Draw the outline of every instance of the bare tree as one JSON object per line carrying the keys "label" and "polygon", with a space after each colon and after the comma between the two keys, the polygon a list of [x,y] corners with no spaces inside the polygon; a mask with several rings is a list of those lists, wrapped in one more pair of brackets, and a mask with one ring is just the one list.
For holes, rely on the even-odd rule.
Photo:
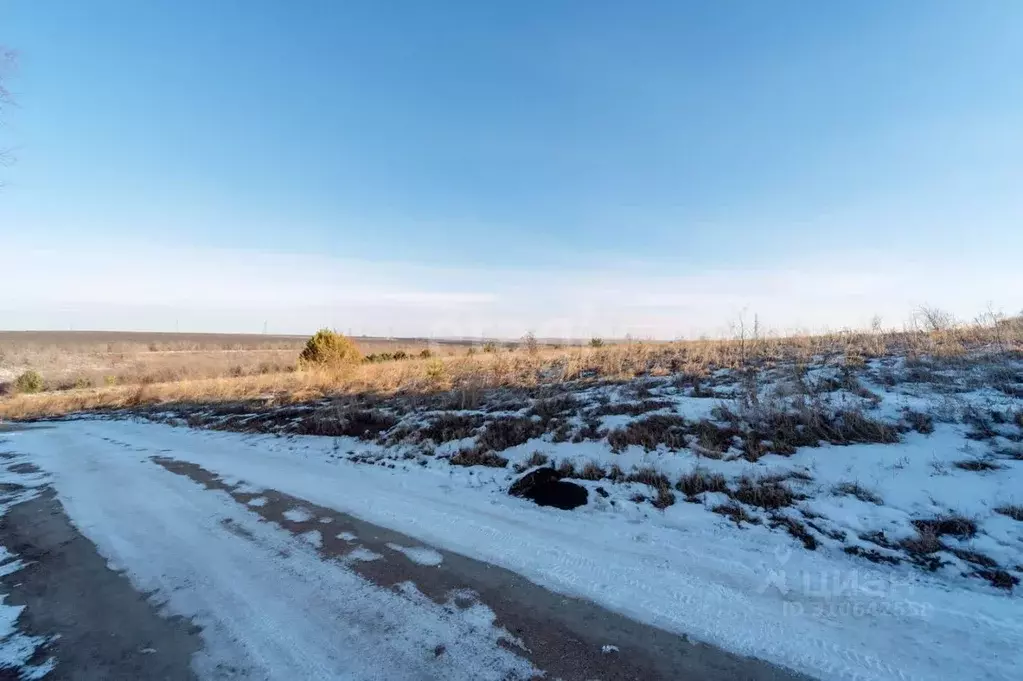
{"label": "bare tree", "polygon": [[[0,45],[0,126],[3,126],[3,114],[12,107],[14,106],[14,99],[9,89],[5,86],[5,82],[14,69],[16,61],[16,53],[12,50]],[[13,159],[10,150],[0,147],[0,166],[5,166],[11,163]]]}
{"label": "bare tree", "polygon": [[930,332],[937,332],[948,331],[954,329],[957,323],[955,317],[950,313],[935,307],[925,305],[919,307],[915,314],[915,321],[918,325],[922,325],[924,330]]}

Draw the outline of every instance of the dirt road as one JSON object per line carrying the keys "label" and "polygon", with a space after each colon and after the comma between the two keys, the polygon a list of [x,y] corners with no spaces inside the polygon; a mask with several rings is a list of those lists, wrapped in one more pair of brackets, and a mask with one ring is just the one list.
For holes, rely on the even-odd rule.
{"label": "dirt road", "polygon": [[[53,456],[76,457],[74,477],[52,479],[27,455],[0,440],[5,476],[0,542],[12,556],[1,570],[6,606],[25,606],[16,620],[17,635],[38,644],[15,665],[0,655],[0,678],[20,678],[52,665],[46,678],[67,679],[456,679],[522,679],[540,677],[567,680],[792,680],[797,676],[759,661],[743,658],[634,621],[587,602],[549,592],[506,570],[426,545],[410,537],[287,494],[220,477],[195,464],[148,452],[126,450],[115,464],[77,451],[71,438]],[[88,475],[103,482],[101,487],[84,482]]]}

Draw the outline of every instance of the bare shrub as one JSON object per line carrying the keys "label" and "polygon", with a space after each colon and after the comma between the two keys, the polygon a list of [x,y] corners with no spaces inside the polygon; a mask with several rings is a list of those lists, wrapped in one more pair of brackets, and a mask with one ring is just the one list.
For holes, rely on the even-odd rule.
{"label": "bare shrub", "polygon": [[995,587],[1010,591],[1020,582],[1019,578],[1004,570],[1000,569],[982,569],[974,572],[973,575],[981,577],[988,580]]}
{"label": "bare shrub", "polygon": [[812,535],[804,524],[797,520],[783,515],[774,515],[771,519],[770,526],[773,528],[780,527],[784,527],[789,535],[801,541],[806,549],[811,550],[815,550],[818,545],[817,539]]}
{"label": "bare shrub", "polygon": [[501,451],[526,442],[543,434],[545,430],[541,423],[528,417],[508,417],[489,422],[477,438],[479,448],[497,451]]}
{"label": "bare shrub", "polygon": [[574,412],[579,406],[579,400],[569,392],[541,399],[535,401],[529,411],[530,415],[539,417],[542,421],[547,422],[555,418]]}
{"label": "bare shrub", "polygon": [[759,518],[751,515],[743,505],[733,501],[713,507],[712,512],[726,516],[740,526],[744,522],[751,524],[761,524]]}
{"label": "bare shrub", "polygon": [[683,493],[687,498],[693,498],[704,492],[727,492],[728,488],[726,478],[721,473],[713,473],[701,468],[697,468],[692,471],[683,475],[676,484],[676,489]]}
{"label": "bare shrub", "polygon": [[690,431],[696,438],[697,453],[710,458],[720,458],[732,445],[734,438],[738,436],[739,432],[736,428],[729,426],[720,426],[709,420],[702,419],[691,426]]}
{"label": "bare shrub", "polygon": [[492,451],[476,448],[462,449],[448,460],[452,465],[465,466],[483,466],[499,468],[503,468],[507,466],[508,460]]}
{"label": "bare shrub", "polygon": [[625,482],[634,482],[648,485],[658,489],[665,488],[670,489],[671,485],[669,479],[662,473],[651,467],[643,467],[633,471],[625,477]]}
{"label": "bare shrub", "polygon": [[606,475],[605,470],[600,465],[593,461],[588,461],[579,475],[580,478],[594,481],[603,479]]}
{"label": "bare shrub", "polygon": [[299,434],[340,437],[345,436],[363,439],[373,439],[396,425],[399,421],[394,416],[378,410],[362,409],[350,409],[344,410],[332,409],[319,411],[308,417],[301,419],[295,424],[293,432]]}
{"label": "bare shrub", "polygon": [[933,518],[913,520],[913,524],[920,533],[928,532],[938,536],[948,535],[963,539],[969,539],[975,536],[978,528],[974,520],[961,516],[949,514]]}
{"label": "bare shrub", "polygon": [[657,509],[662,510],[670,506],[674,505],[676,501],[674,493],[668,488],[664,487],[658,487],[656,495],[651,504]]}
{"label": "bare shrub", "polygon": [[638,402],[611,402],[607,404],[601,405],[589,411],[589,416],[596,417],[610,415],[624,415],[639,416],[648,412],[672,407],[673,403],[666,400],[658,400],[652,399]]}
{"label": "bare shrub", "polygon": [[601,429],[599,420],[592,418],[588,418],[584,420],[583,424],[575,433],[572,437],[572,443],[579,443],[588,440],[598,440],[604,435]]}
{"label": "bare shrub", "polygon": [[915,313],[915,321],[922,326],[925,331],[933,333],[936,332],[945,332],[953,329],[956,325],[956,321],[953,315],[950,313],[931,306],[920,306]]}
{"label": "bare shrub", "polygon": [[799,447],[816,447],[822,441],[838,445],[861,443],[894,443],[899,441],[899,432],[894,426],[870,417],[858,408],[832,410],[817,399],[805,399],[792,405],[787,405],[779,400],[746,402],[738,415],[723,408],[721,414],[730,417],[734,426],[742,432],[743,457],[754,462],[769,451],[783,455],[793,455]]}
{"label": "bare shrub", "polygon": [[738,501],[752,506],[773,510],[793,505],[796,497],[792,490],[784,483],[772,480],[756,479],[748,477],[744,477],[739,480],[737,489],[731,492],[731,496]]}
{"label": "bare shrub", "polygon": [[917,411],[908,408],[904,413],[904,418],[909,428],[923,434],[929,434],[934,432],[934,418],[929,414]]}
{"label": "bare shrub", "polygon": [[534,451],[527,460],[521,462],[514,467],[516,472],[520,473],[524,472],[528,469],[546,465],[548,463],[549,459],[548,455],[540,451]]}
{"label": "bare shrub", "polygon": [[522,343],[528,353],[529,354],[534,356],[539,353],[540,347],[535,335],[532,331],[525,333],[522,339]]}
{"label": "bare shrub", "polygon": [[845,482],[835,485],[832,489],[832,493],[836,495],[841,495],[852,496],[864,502],[880,505],[884,502],[878,495],[862,486],[857,482]]}
{"label": "bare shrub", "polygon": [[1023,522],[1023,505],[1004,505],[994,509],[998,513],[1007,516],[1017,521]]}
{"label": "bare shrub", "polygon": [[458,414],[445,413],[433,419],[427,424],[419,428],[418,432],[421,438],[431,440],[436,444],[441,444],[445,442],[471,437],[482,422],[482,418],[476,415]]}
{"label": "bare shrub", "polygon": [[953,465],[959,469],[976,472],[983,472],[1002,469],[1004,467],[994,462],[986,459],[976,458],[966,459],[953,462]]}
{"label": "bare shrub", "polygon": [[623,428],[616,429],[608,434],[608,442],[613,452],[620,452],[630,445],[642,446],[646,451],[653,451],[660,445],[665,445],[668,449],[677,450],[685,447],[685,421],[682,417],[675,415],[652,415],[640,420],[632,421]]}

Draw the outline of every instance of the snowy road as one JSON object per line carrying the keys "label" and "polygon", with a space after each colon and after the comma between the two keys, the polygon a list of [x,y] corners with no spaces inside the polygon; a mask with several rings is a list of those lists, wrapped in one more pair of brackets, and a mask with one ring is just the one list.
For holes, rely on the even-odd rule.
{"label": "snowy road", "polygon": [[552,593],[507,570],[470,557],[474,543],[502,546],[533,557],[558,556],[549,569],[566,580],[592,579],[599,589],[621,578],[633,586],[634,608],[674,600],[678,594],[639,589],[637,570],[594,561],[593,546],[566,552],[564,531],[549,527],[539,509],[528,509],[540,523],[530,529],[527,516],[504,516],[498,508],[437,489],[430,493],[389,472],[325,464],[301,457],[282,457],[255,440],[125,422],[84,421],[0,434],[4,515],[0,537],[9,553],[2,566],[5,630],[0,668],[19,669],[21,677],[215,679],[524,679],[537,677],[572,679],[795,679],[795,675],[768,664],[724,652],[578,599]]}

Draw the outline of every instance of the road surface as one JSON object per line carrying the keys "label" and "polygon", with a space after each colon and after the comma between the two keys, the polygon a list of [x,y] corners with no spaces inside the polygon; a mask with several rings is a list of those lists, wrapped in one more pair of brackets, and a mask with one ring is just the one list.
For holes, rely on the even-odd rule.
{"label": "road surface", "polygon": [[553,593],[508,570],[445,550],[309,500],[235,478],[226,478],[163,450],[105,437],[102,448],[61,425],[33,436],[47,445],[21,450],[19,438],[1,432],[0,542],[7,552],[0,570],[5,612],[15,613],[0,656],[0,678],[103,679],[419,679],[710,680],[790,681],[801,677],[761,661],[742,657],[633,620],[586,601]]}

